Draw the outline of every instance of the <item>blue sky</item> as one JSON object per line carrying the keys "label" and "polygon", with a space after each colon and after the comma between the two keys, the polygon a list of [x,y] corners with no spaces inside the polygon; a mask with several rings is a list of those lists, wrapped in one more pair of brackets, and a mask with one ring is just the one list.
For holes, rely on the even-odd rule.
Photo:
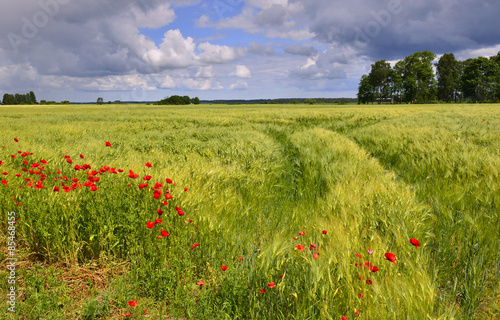
{"label": "blue sky", "polygon": [[346,1],[304,0],[145,0],[140,2],[129,0],[24,0],[0,2],[0,94],[35,91],[39,100],[95,101],[99,96],[107,100],[155,101],[174,94],[196,96],[202,99],[257,99],[309,97],[355,97],[360,77],[369,71],[371,63],[383,59],[394,62],[416,51],[430,50],[439,55],[452,52],[460,59],[493,55],[500,51],[500,24],[497,18],[500,8],[499,1],[455,0],[391,0],[383,1],[361,0]]}

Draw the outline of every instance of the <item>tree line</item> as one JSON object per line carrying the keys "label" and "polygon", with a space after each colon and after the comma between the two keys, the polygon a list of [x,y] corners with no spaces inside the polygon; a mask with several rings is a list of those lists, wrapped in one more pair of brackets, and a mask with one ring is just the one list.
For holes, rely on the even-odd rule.
{"label": "tree line", "polygon": [[189,96],[182,96],[174,95],[154,103],[154,105],[183,105],[196,104],[200,104],[201,102],[199,98],[197,97],[191,99]]}
{"label": "tree line", "polygon": [[9,105],[30,104],[37,104],[36,96],[35,95],[33,91],[28,92],[30,93],[24,94],[11,94],[5,93],[3,97],[2,103],[5,105]]}
{"label": "tree line", "polygon": [[468,59],[464,61],[457,60],[453,53],[446,53],[433,65],[436,56],[433,52],[427,51],[417,52],[396,63],[393,68],[386,60],[378,61],[371,65],[370,73],[361,77],[358,89],[358,103],[362,104],[377,102],[411,103],[416,102],[420,103],[451,102],[496,102],[500,101],[500,52],[495,56],[489,58],[481,57]]}

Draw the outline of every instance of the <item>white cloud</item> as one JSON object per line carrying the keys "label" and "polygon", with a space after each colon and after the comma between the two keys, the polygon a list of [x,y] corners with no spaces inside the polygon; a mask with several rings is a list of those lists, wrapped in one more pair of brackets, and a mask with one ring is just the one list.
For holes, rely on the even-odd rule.
{"label": "white cloud", "polygon": [[251,78],[251,73],[249,69],[244,65],[237,65],[234,72],[229,75],[235,76],[239,78]]}
{"label": "white cloud", "polygon": [[248,89],[248,83],[243,81],[238,81],[238,82],[231,84],[229,88],[231,90],[244,90]]}
{"label": "white cloud", "polygon": [[170,30],[166,32],[162,43],[159,48],[149,49],[143,56],[143,60],[154,67],[161,69],[177,68],[181,68],[189,66],[193,64],[195,59],[195,55],[194,51],[196,46],[192,37],[184,38],[179,30]]}
{"label": "white cloud", "polygon": [[198,45],[198,49],[203,50],[199,55],[200,60],[205,63],[224,63],[236,60],[242,57],[246,54],[246,49],[242,48],[235,48],[223,45],[217,45],[211,44],[207,42],[204,42]]}

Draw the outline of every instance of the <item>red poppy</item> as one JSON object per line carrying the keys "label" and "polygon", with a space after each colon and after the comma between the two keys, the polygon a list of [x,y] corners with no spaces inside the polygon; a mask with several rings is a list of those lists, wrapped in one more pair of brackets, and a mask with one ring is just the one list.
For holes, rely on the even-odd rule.
{"label": "red poppy", "polygon": [[143,180],[149,181],[152,177],[149,175],[147,175],[143,177]]}
{"label": "red poppy", "polygon": [[365,264],[363,265],[366,269],[367,268],[371,266],[371,263],[367,261],[363,263]]}
{"label": "red poppy", "polygon": [[16,138],[13,139],[15,140],[13,141],[18,142],[18,139]]}
{"label": "red poppy", "polygon": [[272,282],[268,283],[268,288],[274,288],[275,286],[275,282]]}
{"label": "red poppy", "polygon": [[416,239],[412,238],[410,239],[410,243],[416,247],[417,249],[420,245],[420,242]]}
{"label": "red poppy", "polygon": [[243,261],[243,257],[242,257],[237,258],[241,261],[242,259]]}
{"label": "red poppy", "polygon": [[222,271],[225,271],[229,268],[227,266],[223,265],[221,267]]}
{"label": "red poppy", "polygon": [[322,232],[325,236],[327,234],[327,230],[323,230]]}
{"label": "red poppy", "polygon": [[167,183],[171,184],[173,181],[171,179],[167,178],[166,181]]}
{"label": "red poppy", "polygon": [[128,305],[131,307],[136,307],[137,305],[137,301],[135,300],[131,300],[133,301],[128,301]]}
{"label": "red poppy", "polygon": [[161,196],[162,195],[162,191],[158,189],[157,188],[154,192],[154,195],[155,199],[159,199]]}
{"label": "red poppy", "polygon": [[346,316],[342,316],[341,320],[342,319],[343,320],[347,320],[347,317]]}
{"label": "red poppy", "polygon": [[59,192],[59,189],[56,185],[53,190],[53,192]]}
{"label": "red poppy", "polygon": [[361,293],[363,292],[359,293],[359,297],[362,298],[363,298],[363,293]]}
{"label": "red poppy", "polygon": [[394,254],[390,253],[386,253],[385,255],[385,259],[396,264],[396,262],[395,262],[397,258],[396,257]]}
{"label": "red poppy", "polygon": [[7,184],[7,181],[5,180],[1,180],[2,185],[3,184]]}
{"label": "red poppy", "polygon": [[313,252],[313,258],[317,260],[319,259],[319,254],[315,252]]}
{"label": "red poppy", "polygon": [[21,177],[21,174],[18,173],[14,175],[17,177]]}
{"label": "red poppy", "polygon": [[155,224],[161,224],[162,223],[162,219],[156,219],[154,223]]}
{"label": "red poppy", "polygon": [[366,282],[366,284],[371,285],[372,285],[372,280],[371,279],[367,279]]}
{"label": "red poppy", "polygon": [[153,229],[155,224],[153,222],[149,221],[147,221],[147,228],[151,229],[152,227]]}
{"label": "red poppy", "polygon": [[83,159],[84,159],[84,155],[82,154],[80,154],[80,158]]}
{"label": "red poppy", "polygon": [[3,175],[8,175],[8,172],[3,172]]}
{"label": "red poppy", "polygon": [[188,222],[191,223],[194,221],[190,219],[189,220],[188,218]]}
{"label": "red poppy", "polygon": [[367,249],[368,254],[372,255],[374,251],[370,249]]}
{"label": "red poppy", "polygon": [[165,193],[165,196],[166,200],[172,199],[174,197],[168,193]]}
{"label": "red poppy", "polygon": [[298,240],[298,237],[295,237],[292,239],[297,240]]}
{"label": "red poppy", "polygon": [[380,270],[379,269],[377,266],[371,266],[370,269],[372,272],[376,272]]}
{"label": "red poppy", "polygon": [[360,280],[364,279],[363,278],[362,276],[358,275],[357,274],[357,278]]}
{"label": "red poppy", "polygon": [[97,191],[98,189],[98,187],[94,185],[95,186],[91,186],[90,189],[90,191]]}
{"label": "red poppy", "polygon": [[106,142],[106,146],[110,147],[111,145],[111,143],[107,141]]}
{"label": "red poppy", "polygon": [[300,231],[298,234],[300,235],[298,236],[302,236],[306,234],[305,233],[304,231]]}
{"label": "red poppy", "polygon": [[355,315],[359,315],[359,311],[355,309],[353,312]]}
{"label": "red poppy", "polygon": [[265,288],[264,288],[259,291],[262,293],[264,293],[265,292]]}
{"label": "red poppy", "polygon": [[204,285],[204,282],[203,281],[199,281],[198,280],[197,285],[201,286],[200,287]]}
{"label": "red poppy", "polygon": [[187,192],[188,190],[188,188],[184,188],[184,191]]}
{"label": "red poppy", "polygon": [[199,244],[195,243],[194,243],[192,247],[192,249],[193,249],[199,246]]}
{"label": "red poppy", "polygon": [[146,161],[145,166],[150,167],[152,167],[151,163],[147,162]]}
{"label": "red poppy", "polygon": [[72,162],[71,158],[67,158],[66,161],[70,164],[72,164]]}
{"label": "red poppy", "polygon": [[163,230],[161,230],[161,233],[163,237],[165,237],[169,236],[168,232]]}
{"label": "red poppy", "polygon": [[302,252],[306,249],[305,248],[302,244],[298,244],[297,246],[296,244],[296,248],[301,252]]}
{"label": "red poppy", "polygon": [[131,314],[129,313],[125,313],[126,318],[127,317],[131,317]]}
{"label": "red poppy", "polygon": [[156,237],[158,238],[156,239],[161,239],[163,237],[160,235]]}
{"label": "red poppy", "polygon": [[362,259],[362,255],[358,253],[357,253],[354,255],[360,259]]}
{"label": "red poppy", "polygon": [[161,216],[164,212],[163,210],[159,209],[158,210],[158,214]]}

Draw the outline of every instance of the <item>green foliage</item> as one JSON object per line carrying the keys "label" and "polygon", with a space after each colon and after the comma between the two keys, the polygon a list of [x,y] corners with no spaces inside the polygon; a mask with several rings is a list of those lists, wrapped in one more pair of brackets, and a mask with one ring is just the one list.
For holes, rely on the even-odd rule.
{"label": "green foliage", "polygon": [[170,96],[172,97],[167,98],[155,103],[155,105],[187,105],[191,104],[191,100],[188,95],[183,97],[176,95]]}

